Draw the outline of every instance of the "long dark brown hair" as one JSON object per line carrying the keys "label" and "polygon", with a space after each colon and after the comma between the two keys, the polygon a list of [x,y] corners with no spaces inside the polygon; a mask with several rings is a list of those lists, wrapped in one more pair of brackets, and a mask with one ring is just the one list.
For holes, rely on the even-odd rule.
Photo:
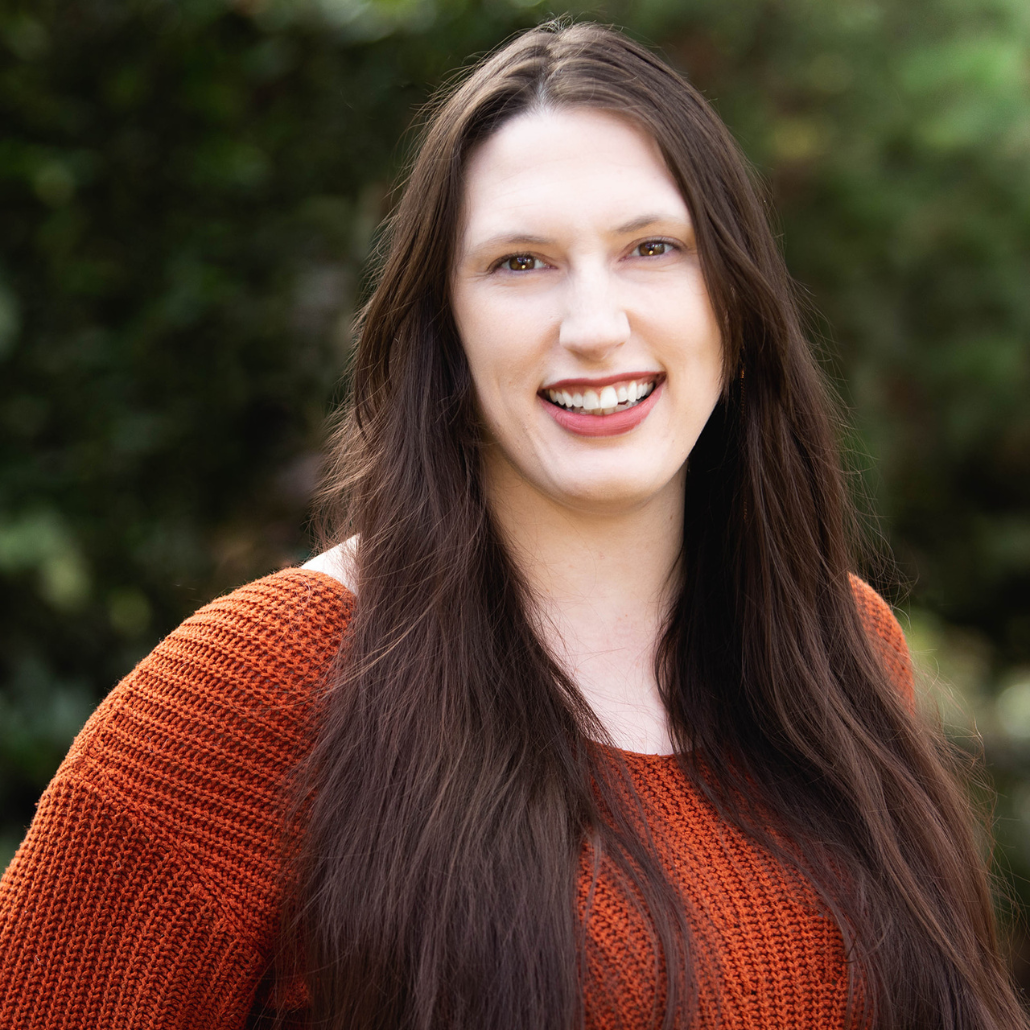
{"label": "long dark brown hair", "polygon": [[982,844],[944,743],[914,717],[863,630],[849,581],[854,533],[834,439],[831,403],[802,333],[792,288],[754,184],[731,136],[700,94],[651,53],[614,31],[589,24],[551,24],[526,32],[484,61],[434,108],[386,235],[382,268],[361,318],[350,413],[335,444],[326,493],[330,542],[357,532],[358,605],[343,645],[338,680],[326,696],[308,787],[314,789],[296,909],[317,1025],[352,1030],[570,1030],[583,1022],[585,933],[575,903],[582,850],[611,862],[653,927],[656,968],[665,971],[658,1019],[666,1029],[689,1023],[701,951],[692,943],[684,904],[664,877],[615,751],[590,744],[605,732],[531,628],[528,591],[490,516],[480,482],[480,435],[470,375],[447,299],[468,154],[508,119],[533,109],[581,106],[618,112],[655,138],[692,214],[705,281],[724,332],[724,394],[689,459],[680,592],[659,645],[656,670],[683,770],[724,816],[807,876],[840,926],[849,959],[853,1019],[883,1027],[985,1028],[1025,1026],[999,954]]}

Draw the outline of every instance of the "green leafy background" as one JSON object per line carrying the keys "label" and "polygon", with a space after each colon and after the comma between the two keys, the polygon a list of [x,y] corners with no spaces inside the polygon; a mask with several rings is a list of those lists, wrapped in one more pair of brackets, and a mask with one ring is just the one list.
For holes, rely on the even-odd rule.
{"label": "green leafy background", "polygon": [[1023,0],[643,0],[559,9],[523,0],[0,0],[0,867],[13,853],[41,790],[94,703],[182,617],[221,591],[308,555],[306,522],[325,416],[339,392],[362,269],[420,104],[454,70],[517,30],[558,12],[616,22],[661,51],[707,93],[770,186],[790,267],[811,297],[817,345],[849,409],[853,430],[845,442],[858,491],[872,498],[901,575],[873,580],[899,605],[926,696],[964,747],[982,747],[1000,795],[993,815],[1020,980],[1030,982],[1023,916],[1030,867],[1030,6]]}

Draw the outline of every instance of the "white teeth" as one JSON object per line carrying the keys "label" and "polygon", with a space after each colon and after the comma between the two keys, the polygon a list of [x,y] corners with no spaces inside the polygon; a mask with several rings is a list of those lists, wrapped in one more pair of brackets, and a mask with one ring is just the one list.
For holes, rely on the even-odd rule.
{"label": "white teeth", "polygon": [[624,410],[647,397],[654,390],[656,383],[652,380],[630,380],[615,386],[609,385],[597,390],[588,388],[581,393],[549,389],[545,393],[551,402],[570,410],[576,410],[597,415],[607,415],[619,410]]}

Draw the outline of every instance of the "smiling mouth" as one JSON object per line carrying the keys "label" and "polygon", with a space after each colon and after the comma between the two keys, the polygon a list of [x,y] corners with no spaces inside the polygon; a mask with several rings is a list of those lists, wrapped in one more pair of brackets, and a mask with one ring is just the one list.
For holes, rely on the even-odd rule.
{"label": "smiling mouth", "polygon": [[570,412],[597,416],[608,415],[633,408],[647,398],[657,386],[657,377],[643,379],[634,379],[600,387],[585,387],[581,386],[542,390],[541,395],[552,403]]}

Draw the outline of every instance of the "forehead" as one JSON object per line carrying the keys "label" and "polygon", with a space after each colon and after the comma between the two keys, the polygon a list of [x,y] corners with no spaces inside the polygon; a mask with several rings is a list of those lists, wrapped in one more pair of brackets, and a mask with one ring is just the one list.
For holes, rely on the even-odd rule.
{"label": "forehead", "polygon": [[465,172],[462,234],[466,247],[491,234],[517,231],[549,233],[558,227],[625,223],[636,209],[661,212],[666,217],[690,220],[686,205],[655,141],[628,119],[606,111],[587,108],[532,110],[508,121],[473,152]]}

